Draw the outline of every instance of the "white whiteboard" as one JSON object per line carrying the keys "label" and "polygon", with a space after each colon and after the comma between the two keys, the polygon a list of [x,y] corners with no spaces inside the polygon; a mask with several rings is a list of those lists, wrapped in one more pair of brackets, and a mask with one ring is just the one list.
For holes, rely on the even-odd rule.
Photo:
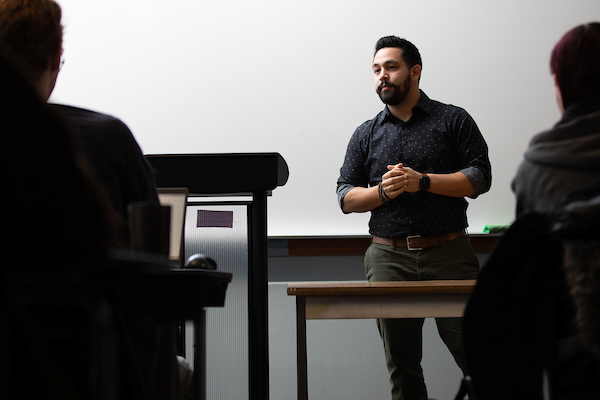
{"label": "white whiteboard", "polygon": [[[424,66],[420,86],[431,98],[463,107],[474,117],[489,145],[493,177],[492,190],[469,204],[470,233],[480,233],[486,224],[507,224],[513,221],[515,204],[510,184],[532,134],[552,126],[559,118],[548,66],[550,51],[558,39],[575,25],[600,19],[600,0],[510,0],[500,1],[464,0],[399,1],[355,0],[213,0],[57,0],[63,9],[65,63],[50,101],[84,107],[119,117],[130,127],[145,153],[279,152],[289,164],[290,178],[286,185],[275,190],[268,202],[268,236],[367,235],[368,214],[343,215],[338,206],[334,189],[349,138],[359,123],[372,118],[384,107],[375,93],[371,65],[375,41],[381,36],[396,35],[412,41],[421,51]],[[231,177],[235,180],[235,170],[244,166],[231,165]]]}

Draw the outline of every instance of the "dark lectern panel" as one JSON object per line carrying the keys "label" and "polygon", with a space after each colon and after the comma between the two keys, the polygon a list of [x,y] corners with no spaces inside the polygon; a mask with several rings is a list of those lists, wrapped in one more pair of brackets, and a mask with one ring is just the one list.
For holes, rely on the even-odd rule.
{"label": "dark lectern panel", "polygon": [[187,187],[191,194],[210,194],[251,193],[261,191],[269,191],[286,184],[289,174],[288,165],[279,153],[232,153],[230,154],[184,154],[146,155],[154,170],[157,187]]}

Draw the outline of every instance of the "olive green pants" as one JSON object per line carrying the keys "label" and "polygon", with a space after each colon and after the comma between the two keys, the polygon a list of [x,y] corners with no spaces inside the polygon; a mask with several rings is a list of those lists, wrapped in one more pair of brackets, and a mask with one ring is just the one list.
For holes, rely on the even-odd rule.
{"label": "olive green pants", "polygon": [[[479,272],[479,264],[469,238],[465,236],[439,246],[430,247],[420,251],[410,251],[406,248],[394,247],[387,245],[372,243],[365,253],[365,270],[367,279],[374,282],[381,281],[437,280],[448,279],[476,279]],[[424,319],[377,319],[379,331],[383,341],[387,365],[390,376],[393,400],[417,400],[428,399],[421,366],[422,352],[422,328]],[[464,374],[468,374],[462,348],[462,318],[435,318],[440,336]]]}

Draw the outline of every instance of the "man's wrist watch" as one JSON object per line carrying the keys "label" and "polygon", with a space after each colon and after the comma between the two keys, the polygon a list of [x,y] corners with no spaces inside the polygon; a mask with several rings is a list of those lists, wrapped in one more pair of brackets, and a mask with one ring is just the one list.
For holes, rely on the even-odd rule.
{"label": "man's wrist watch", "polygon": [[429,190],[430,186],[430,178],[427,174],[423,173],[421,174],[420,183],[420,189],[423,190]]}

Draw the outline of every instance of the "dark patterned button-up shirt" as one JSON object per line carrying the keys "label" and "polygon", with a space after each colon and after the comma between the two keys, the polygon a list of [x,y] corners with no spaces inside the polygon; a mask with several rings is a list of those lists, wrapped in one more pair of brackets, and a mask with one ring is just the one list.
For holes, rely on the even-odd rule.
{"label": "dark patterned button-up shirt", "polygon": [[[337,184],[338,201],[342,207],[345,194],[355,187],[375,186],[380,182],[383,174],[387,172],[387,166],[402,163],[418,172],[431,173],[444,173],[463,172],[474,186],[477,196],[489,190],[491,183],[491,166],[489,161],[487,145],[475,122],[464,109],[432,100],[421,91],[420,99],[409,120],[404,122],[394,116],[387,107],[373,119],[360,125],[351,137]],[[432,194],[426,191],[413,193],[405,192],[392,201],[372,210],[369,225],[370,234],[383,237],[397,237],[417,234],[429,236],[451,232],[467,227],[466,209],[468,204],[465,199]]]}

